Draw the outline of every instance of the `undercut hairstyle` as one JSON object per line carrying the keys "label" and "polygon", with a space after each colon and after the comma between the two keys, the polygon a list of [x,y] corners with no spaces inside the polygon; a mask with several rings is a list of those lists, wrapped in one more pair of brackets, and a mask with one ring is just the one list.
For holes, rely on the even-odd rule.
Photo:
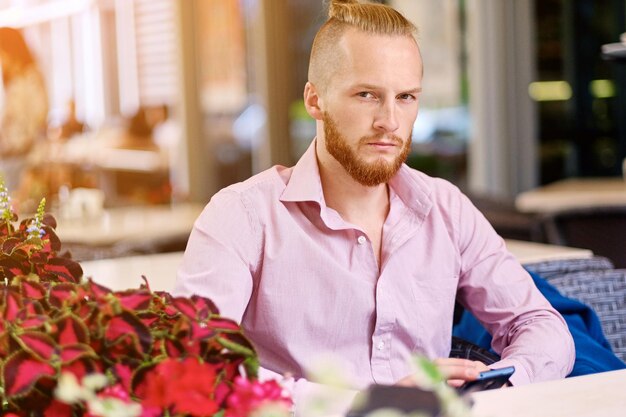
{"label": "undercut hairstyle", "polygon": [[341,36],[349,29],[354,29],[373,34],[399,36],[405,36],[417,39],[417,29],[415,25],[394,9],[386,5],[375,3],[361,3],[357,0],[330,0],[328,10],[328,19],[318,32],[314,40],[311,52],[308,75],[309,81],[325,93],[333,73],[344,58],[338,45]]}

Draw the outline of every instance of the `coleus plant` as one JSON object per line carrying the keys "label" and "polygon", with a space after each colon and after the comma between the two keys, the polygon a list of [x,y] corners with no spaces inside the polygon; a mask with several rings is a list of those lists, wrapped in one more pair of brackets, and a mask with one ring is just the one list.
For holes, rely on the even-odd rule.
{"label": "coleus plant", "polygon": [[36,215],[16,225],[18,218],[11,208],[7,190],[0,181],[0,398],[2,415],[37,416],[87,416],[106,415],[106,410],[97,410],[90,398],[59,396],[59,379],[82,381],[92,375],[101,375],[107,381],[91,391],[98,398],[108,398],[137,406],[130,415],[155,416],[207,416],[244,417],[265,403],[272,403],[282,413],[288,411],[291,401],[275,381],[262,383],[257,380],[258,360],[254,349],[236,322],[220,316],[212,300],[197,296],[185,298],[151,290],[147,282],[137,289],[114,291],[82,277],[82,267],[67,254],[60,255],[61,243],[55,232],[56,222],[52,216],[44,213],[44,200],[40,205]]}

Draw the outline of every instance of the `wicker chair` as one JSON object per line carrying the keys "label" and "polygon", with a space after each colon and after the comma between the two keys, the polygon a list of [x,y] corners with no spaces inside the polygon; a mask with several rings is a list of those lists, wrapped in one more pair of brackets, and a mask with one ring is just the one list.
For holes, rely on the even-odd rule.
{"label": "wicker chair", "polygon": [[622,360],[626,362],[626,269],[613,269],[613,265],[607,258],[599,257],[585,259],[576,259],[544,262],[524,265],[527,269],[540,275],[567,297],[577,299],[591,307],[598,315],[603,331],[615,354]]}

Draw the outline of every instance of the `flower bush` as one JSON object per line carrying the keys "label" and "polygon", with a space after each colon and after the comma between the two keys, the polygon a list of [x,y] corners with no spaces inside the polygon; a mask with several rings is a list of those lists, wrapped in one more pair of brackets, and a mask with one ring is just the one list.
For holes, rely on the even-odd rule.
{"label": "flower bush", "polygon": [[286,415],[292,402],[275,381],[262,383],[257,380],[258,360],[253,347],[236,322],[222,317],[213,302],[206,298],[195,296],[189,298],[175,297],[165,292],[151,291],[147,281],[140,288],[123,291],[113,291],[90,280],[83,280],[81,266],[67,254],[60,254],[61,243],[55,232],[56,222],[52,216],[44,213],[45,200],[41,203],[35,217],[18,222],[17,216],[12,210],[6,188],[0,183],[0,311],[0,395],[2,415],[57,417],[62,416],[213,416],[236,417],[249,416],[266,406],[276,415]]}

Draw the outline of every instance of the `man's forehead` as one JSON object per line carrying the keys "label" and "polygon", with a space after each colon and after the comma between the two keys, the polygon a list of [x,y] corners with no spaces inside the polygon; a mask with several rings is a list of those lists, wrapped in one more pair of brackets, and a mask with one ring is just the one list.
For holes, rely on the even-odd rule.
{"label": "man's forehead", "polygon": [[[326,92],[328,87],[336,91],[345,91],[359,84],[380,89],[391,90],[395,93],[410,92],[420,89],[423,71],[421,58],[418,46],[412,35],[385,35],[369,33],[353,28],[347,28],[333,44],[334,47],[326,49],[322,60],[315,61],[322,66],[317,66],[318,73],[321,78],[317,79],[320,92]],[[364,88],[369,90],[373,88]]]}
{"label": "man's forehead", "polygon": [[[389,87],[379,81],[381,80],[375,80],[371,82],[361,82],[357,80],[352,82],[349,86],[350,89],[357,90],[370,90],[372,91],[383,90]],[[416,94],[420,93],[422,90],[421,83],[416,83],[413,85],[398,85],[397,89],[402,91],[403,93]]]}
{"label": "man's forehead", "polygon": [[404,62],[408,65],[419,67],[422,66],[421,54],[417,43],[414,38],[410,36],[373,34],[354,30],[346,32],[339,41],[337,45],[336,51],[339,55],[339,59],[349,66],[358,65],[363,66],[367,66],[371,63],[381,59],[390,62],[397,61]]}

